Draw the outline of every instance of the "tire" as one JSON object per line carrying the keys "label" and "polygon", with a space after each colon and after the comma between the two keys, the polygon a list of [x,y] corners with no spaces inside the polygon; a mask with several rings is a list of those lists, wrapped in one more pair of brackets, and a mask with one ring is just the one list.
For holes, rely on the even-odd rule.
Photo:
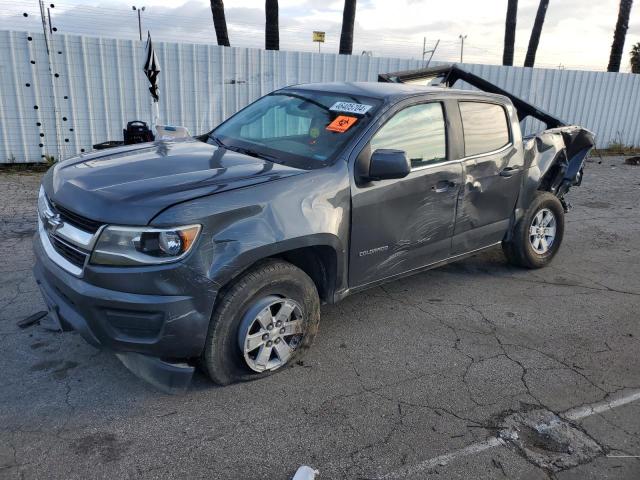
{"label": "tire", "polygon": [[[320,303],[318,293],[314,283],[306,273],[288,262],[277,260],[267,260],[254,266],[222,292],[214,309],[201,361],[201,365],[212,380],[217,384],[224,385],[266,377],[285,366],[294,364],[312,344],[318,329],[320,317]],[[248,348],[259,345],[254,351],[246,352],[244,347]],[[267,331],[265,323],[272,324]],[[277,321],[282,322],[276,327]]]}
{"label": "tire", "polygon": [[[509,241],[503,241],[502,248],[509,262],[514,265],[525,268],[534,269],[544,267],[550,263],[561,246],[564,232],[564,209],[558,198],[549,192],[538,192],[523,216],[514,228]],[[546,234],[551,233],[550,225],[555,224],[555,229],[552,237]],[[547,222],[547,226],[539,225],[542,218],[542,223]],[[552,217],[553,221],[548,220]]]}

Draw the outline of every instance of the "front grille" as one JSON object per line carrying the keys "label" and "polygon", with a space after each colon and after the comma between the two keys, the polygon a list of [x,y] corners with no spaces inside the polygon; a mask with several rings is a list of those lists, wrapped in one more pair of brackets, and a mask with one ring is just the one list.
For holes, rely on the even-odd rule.
{"label": "front grille", "polygon": [[73,212],[59,205],[55,204],[52,201],[51,204],[60,215],[62,221],[70,224],[87,232],[93,233],[97,232],[102,225],[102,223],[89,219]]}
{"label": "front grille", "polygon": [[49,235],[50,242],[55,250],[64,258],[72,264],[83,269],[88,253],[82,251],[70,245],[64,241],[52,235]]}

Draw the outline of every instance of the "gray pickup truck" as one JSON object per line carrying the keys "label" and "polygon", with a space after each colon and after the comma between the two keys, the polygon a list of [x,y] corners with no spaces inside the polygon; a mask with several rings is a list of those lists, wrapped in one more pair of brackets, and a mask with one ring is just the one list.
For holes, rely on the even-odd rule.
{"label": "gray pickup truck", "polygon": [[[263,377],[295,361],[311,345],[319,327],[321,302],[336,303],[350,294],[501,245],[510,263],[527,268],[543,267],[550,262],[562,244],[567,190],[580,182],[586,157],[594,144],[592,134],[579,127],[570,127],[517,99],[491,93],[412,85],[396,76],[377,83],[332,83],[291,86],[264,96],[205,135],[193,139],[147,143],[86,154],[58,163],[44,175],[38,201],[39,227],[33,243],[36,255],[35,275],[50,312],[47,321],[53,328],[78,331],[88,343],[113,351],[131,371],[165,391],[176,392],[186,388],[198,364],[214,382],[224,385]],[[529,115],[555,127],[523,140],[520,125]]]}

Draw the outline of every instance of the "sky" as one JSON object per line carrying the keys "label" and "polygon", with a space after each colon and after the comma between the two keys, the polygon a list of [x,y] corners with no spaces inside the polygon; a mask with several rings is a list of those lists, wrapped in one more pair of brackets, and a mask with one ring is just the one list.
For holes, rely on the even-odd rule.
{"label": "sky", "polygon": [[[441,61],[460,61],[460,35],[466,35],[464,47],[464,62],[501,64],[507,0],[358,0],[354,41],[354,54],[370,51],[377,56],[421,58],[424,38],[429,51],[440,40],[433,59]],[[143,30],[150,30],[155,40],[201,43],[216,43],[208,0],[68,0],[57,2],[50,9],[54,24],[60,32],[135,39],[138,34],[137,13],[131,10],[132,5],[145,6],[142,16]],[[617,16],[619,0],[551,0],[538,50],[536,67],[606,70]],[[318,45],[311,42],[312,30],[326,31],[326,43],[321,46],[323,52],[337,53],[341,28],[343,1],[323,0],[279,0],[280,49],[295,51],[317,51]],[[225,7],[231,46],[264,48],[264,0],[225,0]],[[0,0],[0,29],[24,30],[42,28],[37,0]],[[539,0],[519,0],[515,63],[522,66]],[[629,51],[634,43],[640,42],[640,1],[632,10],[621,71],[629,71]]]}

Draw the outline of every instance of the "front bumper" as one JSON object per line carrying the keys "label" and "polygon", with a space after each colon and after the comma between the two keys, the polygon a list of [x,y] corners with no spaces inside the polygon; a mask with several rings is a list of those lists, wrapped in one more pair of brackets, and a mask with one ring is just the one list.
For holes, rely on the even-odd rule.
{"label": "front bumper", "polygon": [[[191,292],[184,292],[193,285],[184,278],[189,269],[178,264],[170,269],[137,271],[135,283],[131,281],[132,268],[112,268],[106,273],[98,271],[80,278],[69,274],[53,262],[45,252],[37,233],[33,242],[36,259],[34,274],[52,317],[59,322],[62,328],[75,330],[90,344],[113,351],[131,371],[164,390],[175,390],[171,385],[182,385],[185,372],[191,378],[193,367],[174,363],[200,356],[203,350],[215,295],[214,284],[205,284],[200,276],[195,283],[200,287]],[[88,282],[87,278],[102,279],[109,286],[120,284],[132,289],[134,284],[152,290],[161,283],[158,293],[132,293],[103,288]],[[167,290],[180,294],[167,295]],[[117,283],[118,274],[122,281]]]}

